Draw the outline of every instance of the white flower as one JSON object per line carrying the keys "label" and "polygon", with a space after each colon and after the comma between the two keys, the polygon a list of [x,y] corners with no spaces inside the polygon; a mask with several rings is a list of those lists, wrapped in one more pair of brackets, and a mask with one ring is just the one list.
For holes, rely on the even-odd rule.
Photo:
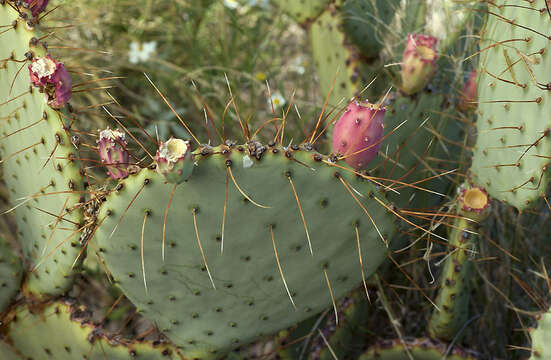
{"label": "white flower", "polygon": [[268,99],[268,104],[271,110],[272,104],[273,104],[274,109],[284,106],[286,103],[286,101],[283,96],[278,92],[276,92],[272,94],[271,99]]}
{"label": "white flower", "polygon": [[268,6],[268,0],[249,0],[248,2],[248,6],[252,7],[257,6],[264,8],[267,8]]}
{"label": "white flower", "polygon": [[236,9],[240,7],[241,6],[237,0],[224,0],[224,4],[227,8],[232,9]]}
{"label": "white flower", "polygon": [[303,75],[305,72],[305,67],[307,64],[306,60],[303,56],[300,56],[296,57],[292,64],[291,63],[290,69],[300,75]]}
{"label": "white flower", "polygon": [[148,61],[153,53],[156,51],[156,45],[157,45],[156,41],[147,42],[143,43],[140,43],[133,41],[130,45],[129,55],[128,53],[130,63],[135,64]]}

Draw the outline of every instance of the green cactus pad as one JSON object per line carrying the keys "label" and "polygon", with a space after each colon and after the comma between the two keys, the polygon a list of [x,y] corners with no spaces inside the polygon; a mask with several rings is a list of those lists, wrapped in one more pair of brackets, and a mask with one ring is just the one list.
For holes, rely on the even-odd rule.
{"label": "green cactus pad", "polygon": [[65,115],[48,107],[45,96],[35,88],[31,89],[26,53],[30,52],[37,56],[44,56],[46,52],[42,45],[30,41],[39,37],[35,30],[29,30],[26,23],[12,7],[11,2],[3,2],[0,6],[0,25],[10,24],[15,21],[18,26],[7,31],[4,27],[0,40],[0,72],[0,143],[4,180],[9,190],[17,221],[19,239],[27,267],[34,270],[28,277],[25,287],[28,292],[40,294],[60,294],[71,284],[71,267],[79,251],[79,234],[75,233],[82,221],[81,211],[73,208],[81,196],[83,187],[78,162],[69,158],[79,158],[64,127],[69,121]]}
{"label": "green cactus pad", "polygon": [[1,236],[0,239],[0,314],[4,311],[7,305],[12,301],[13,297],[17,292],[19,288],[21,279],[21,266],[19,258],[13,254],[12,250]]}
{"label": "green cactus pad", "polygon": [[490,12],[481,45],[478,87],[479,100],[477,128],[478,136],[472,166],[472,180],[487,189],[491,196],[521,209],[531,206],[534,200],[543,195],[549,182],[549,174],[545,171],[551,155],[550,129],[551,91],[540,88],[549,82],[549,76],[551,72],[549,18],[544,0],[538,0],[517,6],[520,1],[499,1],[489,7]]}
{"label": "green cactus pad", "polygon": [[[340,359],[355,359],[361,354],[361,350],[364,346],[366,341],[365,330],[369,317],[369,310],[370,304],[362,287],[348,296],[342,299],[338,305],[339,313],[339,324],[335,323],[335,315],[331,313],[327,315],[327,320],[321,331],[323,338],[319,332],[312,347],[311,359],[328,360],[333,360],[335,355]],[[327,347],[326,340],[329,345]]]}
{"label": "green cactus pad", "polygon": [[359,60],[359,56],[353,47],[345,43],[345,37],[341,28],[342,24],[341,14],[334,9],[324,12],[311,26],[309,32],[312,51],[312,55],[320,77],[320,87],[322,95],[325,96],[331,91],[328,103],[330,107],[335,106],[345,107],[350,99],[356,95],[360,88],[366,85],[360,81]]}
{"label": "green cactus pad", "polygon": [[313,20],[317,17],[327,8],[331,1],[329,0],[299,0],[301,1],[293,0],[275,0],[274,2],[286,13],[292,17],[296,21],[301,24]]}
{"label": "green cactus pad", "polygon": [[389,26],[400,6],[400,1],[392,0],[347,0],[341,8],[343,21],[344,30],[352,42],[360,48],[362,54],[370,58],[378,55],[384,44],[384,35],[389,33],[389,29],[385,26]]}
{"label": "green cactus pad", "polygon": [[[458,360],[477,359],[471,352],[455,347],[447,354],[448,344],[425,338],[420,339],[404,340],[413,359],[418,360],[440,360],[444,358],[452,360]],[[399,339],[387,341],[372,347],[358,359],[360,360],[372,360],[376,359],[383,360],[410,360],[411,358],[406,351],[404,345]]]}
{"label": "green cactus pad", "polygon": [[473,223],[463,218],[458,218],[454,223],[450,236],[449,243],[449,248],[450,254],[447,258],[443,269],[439,292],[436,303],[440,311],[435,309],[432,317],[429,323],[429,332],[432,337],[447,341],[452,341],[464,326],[468,319],[468,308],[470,293],[470,287],[472,267],[472,263],[471,259],[477,237],[472,231],[473,227]]}
{"label": "green cactus pad", "polygon": [[[385,239],[391,238],[394,231],[393,218],[374,198],[385,201],[373,185],[348,171],[326,163],[327,159],[316,153],[277,147],[270,148],[251,143],[247,146],[221,147],[212,149],[212,155],[196,156],[198,164],[191,178],[176,188],[166,220],[166,260],[161,259],[164,216],[173,187],[154,171],[146,169],[120,183],[118,191],[111,193],[101,207],[98,218],[102,223],[96,233],[97,248],[118,285],[144,316],[154,321],[169,338],[180,346],[186,356],[201,358],[287,327],[312,315],[331,304],[331,297],[325,274],[329,280],[334,298],[341,297],[361,282],[361,273],[355,227],[358,227],[365,274],[370,275],[385,258],[387,249],[368,217],[347,190],[342,179],[370,214]],[[293,187],[298,195],[313,249],[312,257]],[[296,309],[292,305],[279,271],[273,244],[277,247],[278,258]],[[147,292],[144,283],[141,260],[142,228],[145,271]],[[228,195],[225,222],[223,220],[227,175]],[[206,266],[200,249],[197,232],[207,261]],[[221,253],[222,229],[224,223],[224,252]],[[209,279],[210,272],[216,291]],[[239,191],[230,176],[243,191]],[[231,161],[231,174],[227,169]]]}
{"label": "green cactus pad", "polygon": [[23,360],[22,358],[17,355],[11,347],[11,346],[1,340],[0,341],[0,360]]}
{"label": "green cactus pad", "polygon": [[551,341],[551,313],[548,312],[541,315],[541,317],[538,321],[538,325],[536,329],[532,331],[531,335],[532,341],[532,356],[529,358],[533,360],[538,359],[547,359],[551,358],[551,353],[545,349]]}
{"label": "green cactus pad", "polygon": [[[444,96],[427,93],[422,93],[415,97],[399,97],[388,106],[385,116],[385,138],[381,145],[378,157],[369,165],[368,170],[372,175],[395,180],[416,186],[436,192],[445,193],[449,185],[449,177],[438,177],[429,181],[417,182],[455,168],[459,165],[449,159],[454,159],[461,150],[460,145],[452,143],[459,137],[461,130],[459,125],[453,118],[445,115],[442,107]],[[393,186],[399,193],[389,192],[388,197],[400,207],[425,207],[430,206],[443,200],[443,196],[399,184]]]}
{"label": "green cactus pad", "polygon": [[106,335],[101,328],[90,324],[89,314],[86,310],[72,305],[68,302],[58,302],[47,305],[38,313],[32,312],[27,308],[18,309],[14,317],[7,325],[8,331],[6,341],[23,359],[45,359],[68,360],[80,359],[95,360],[131,360],[135,359],[150,360],[173,360],[181,358],[171,346],[163,343],[130,341]]}

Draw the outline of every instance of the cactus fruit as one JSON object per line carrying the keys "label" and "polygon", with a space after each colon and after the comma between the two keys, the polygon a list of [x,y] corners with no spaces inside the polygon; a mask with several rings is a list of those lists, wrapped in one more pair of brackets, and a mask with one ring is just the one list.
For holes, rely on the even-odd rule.
{"label": "cactus fruit", "polygon": [[168,183],[179,184],[188,179],[192,173],[194,165],[194,157],[192,153],[189,141],[185,141],[181,139],[171,138],[168,141],[161,143],[155,157],[157,171],[164,177]]}
{"label": "cactus fruit", "polygon": [[397,339],[389,341],[385,341],[372,347],[359,358],[359,360],[408,360],[412,359],[419,360],[439,360],[443,358],[454,360],[473,360],[477,358],[473,352],[459,348],[456,345],[450,352],[447,344],[426,338],[407,340],[403,342]]}
{"label": "cactus fruit", "polygon": [[[394,233],[393,218],[377,200],[385,201],[373,185],[320,155],[297,148],[265,147],[251,142],[246,146],[203,147],[195,151],[196,166],[192,176],[178,187],[167,184],[155,171],[144,169],[122,181],[118,190],[108,195],[97,216],[102,225],[98,228],[94,241],[101,257],[117,284],[145,317],[153,320],[174,343],[181,346],[186,356],[203,357],[250,341],[259,335],[272,333],[307,318],[330,304],[332,297],[339,298],[361,282],[362,267],[359,261],[350,261],[352,257],[358,258],[358,239],[361,249],[365,274],[371,274],[386,257],[387,248],[381,237],[388,240]],[[163,261],[161,254],[165,240],[170,250]],[[136,236],[136,223],[142,224],[141,235]],[[362,208],[354,202],[361,193]]]}
{"label": "cactus fruit", "polygon": [[91,323],[91,312],[74,304],[74,300],[66,299],[59,302],[54,302],[43,305],[39,310],[22,306],[7,318],[7,322],[2,327],[8,332],[5,338],[6,346],[19,355],[21,359],[42,359],[49,358],[59,360],[87,359],[92,360],[129,360],[133,359],[152,360],[171,360],[182,359],[171,345],[158,341],[137,341],[127,340],[120,336],[111,336],[100,327]]}
{"label": "cactus fruit", "polygon": [[4,312],[6,306],[10,304],[14,296],[18,291],[22,275],[20,261],[2,237],[0,237],[0,314]]}
{"label": "cactus fruit", "polygon": [[26,4],[27,7],[31,10],[33,17],[37,17],[40,13],[44,11],[47,6],[49,2],[49,0],[22,0],[22,3]]}
{"label": "cactus fruit", "polygon": [[[71,142],[68,132],[72,119],[64,110],[52,109],[43,94],[31,86],[30,73],[22,70],[28,65],[28,59],[46,58],[46,50],[36,29],[30,28],[26,21],[19,13],[27,11],[11,2],[0,2],[0,24],[12,24],[12,28],[4,29],[0,39],[0,95],[0,117],[2,124],[0,145],[4,178],[9,191],[17,221],[17,234],[24,258],[25,268],[32,271],[26,278],[24,286],[25,292],[37,295],[62,293],[71,285],[74,265],[80,251],[79,232],[83,226],[83,215],[81,207],[77,204],[83,201],[83,181],[80,171],[78,151]],[[63,88],[68,82],[60,83],[65,75],[60,74],[57,83]]]}
{"label": "cactus fruit", "polygon": [[549,113],[551,113],[551,92],[548,84],[551,71],[551,59],[548,55],[551,50],[549,38],[549,17],[545,0],[537,0],[517,9],[518,1],[502,1],[489,5],[488,21],[482,36],[480,59],[479,63],[477,141],[474,149],[471,175],[472,181],[485,188],[493,198],[507,202],[521,210],[533,205],[535,200],[544,194],[549,182],[549,172],[546,171],[551,153]]}
{"label": "cactus fruit", "polygon": [[130,157],[127,148],[127,143],[125,134],[118,129],[112,130],[108,128],[99,132],[99,140],[97,141],[98,151],[101,160],[105,165],[109,175],[112,179],[122,179],[127,177],[129,173],[128,168],[130,164]]}
{"label": "cactus fruit", "polygon": [[48,105],[55,109],[62,108],[70,99],[72,95],[72,84],[70,76],[63,63],[60,63],[54,60],[49,54],[43,57],[35,57],[32,62],[28,67],[30,75],[30,79],[33,86],[37,87],[45,94]]}
{"label": "cactus fruit", "polygon": [[463,90],[461,92],[459,107],[460,110],[465,111],[476,109],[476,104],[478,99],[477,88],[477,71],[473,70],[470,74],[468,79],[464,86]]}
{"label": "cactus fruit", "polygon": [[364,169],[377,154],[381,145],[384,129],[384,117],[386,108],[366,102],[351,101],[346,110],[334,126],[332,144],[333,142],[333,152],[343,156],[346,162],[352,167],[356,169]]}
{"label": "cactus fruit", "polygon": [[438,57],[438,53],[436,49],[437,39],[432,36],[420,34],[409,34],[407,40],[402,59],[402,63],[401,78],[402,80],[400,89],[406,94],[411,95],[421,91],[428,83],[436,69],[436,62]]}
{"label": "cactus fruit", "polygon": [[489,213],[490,200],[486,191],[482,188],[475,186],[464,185],[460,190],[457,206],[458,217],[454,220],[448,243],[449,255],[446,259],[441,277],[441,287],[436,302],[438,307],[434,311],[429,323],[429,332],[432,337],[447,341],[452,341],[458,336],[468,319],[468,308],[471,283],[472,260],[478,237],[476,222],[483,220]]}

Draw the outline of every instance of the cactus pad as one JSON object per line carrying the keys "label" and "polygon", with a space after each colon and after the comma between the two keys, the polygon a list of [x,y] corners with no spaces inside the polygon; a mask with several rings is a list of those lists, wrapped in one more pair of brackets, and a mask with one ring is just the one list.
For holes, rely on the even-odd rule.
{"label": "cactus pad", "polygon": [[[130,300],[190,357],[203,357],[249,341],[263,334],[269,334],[305,319],[331,304],[331,296],[338,299],[361,282],[361,271],[356,234],[358,228],[365,274],[370,275],[385,258],[387,249],[369,218],[356,202],[347,187],[367,210],[384,238],[389,239],[394,231],[393,218],[377,200],[385,201],[373,185],[350,172],[329,164],[326,157],[296,148],[266,147],[251,143],[247,146],[204,148],[196,154],[197,166],[189,180],[176,187],[166,183],[155,171],[145,169],[121,182],[117,191],[109,194],[97,217],[102,223],[95,236],[100,255],[117,283]],[[163,225],[172,190],[176,189],[166,217],[166,259],[161,260]],[[305,227],[312,244],[312,256]],[[343,160],[335,165],[346,166]],[[143,267],[140,259],[143,248]],[[221,241],[225,248],[221,254]]]}
{"label": "cactus pad", "polygon": [[[129,360],[133,359],[152,360],[170,360],[181,359],[175,350],[169,345],[157,342],[141,342],[112,338],[105,334],[100,327],[91,325],[88,312],[67,302],[60,302],[47,305],[38,313],[31,312],[28,308],[18,309],[17,314],[6,325],[9,331],[5,341],[24,359],[45,359],[68,360],[80,359],[95,360]],[[55,336],[44,336],[47,334],[55,334]]]}
{"label": "cactus pad", "polygon": [[536,329],[532,331],[531,335],[532,341],[532,355],[530,359],[546,359],[550,358],[550,354],[548,350],[546,351],[547,344],[549,344],[551,340],[551,313],[548,312],[541,315],[541,317],[538,321],[538,325]]}
{"label": "cactus pad", "polygon": [[342,23],[341,14],[334,9],[323,13],[311,26],[309,32],[313,58],[319,74],[320,74],[320,86],[321,92],[325,97],[331,90],[331,94],[328,103],[331,106],[336,106],[345,107],[353,96],[359,91],[361,86],[366,86],[360,82],[359,63],[359,56],[356,49],[346,43],[345,36],[342,30]]}
{"label": "cactus pad", "polygon": [[65,125],[71,120],[49,107],[44,94],[31,87],[27,65],[29,56],[45,56],[46,50],[36,39],[40,37],[15,10],[12,2],[0,2],[0,25],[17,24],[11,29],[4,29],[0,39],[0,104],[0,117],[2,124],[0,131],[0,146],[4,176],[17,220],[18,236],[27,266],[34,270],[28,278],[26,289],[33,293],[59,294],[69,286],[71,281],[71,267],[79,251],[77,230],[81,225],[82,217],[79,209],[73,209],[81,196],[83,187],[78,164],[78,155],[68,136]]}
{"label": "cactus pad", "polygon": [[20,260],[13,253],[11,249],[5,241],[0,236],[0,314],[4,311],[5,307],[10,303],[13,297],[19,288],[21,277],[21,269]]}
{"label": "cactus pad", "polygon": [[439,342],[426,338],[405,340],[408,347],[411,357],[407,354],[403,343],[397,339],[389,341],[385,341],[371,348],[358,359],[361,360],[371,360],[375,359],[384,360],[407,360],[411,359],[420,360],[439,360],[443,358],[454,360],[465,360],[469,359],[473,360],[477,358],[471,352],[455,347],[448,353],[448,344]]}
{"label": "cactus pad", "polygon": [[301,24],[313,20],[321,14],[330,3],[330,0],[299,0],[301,1],[293,0],[277,0],[273,2],[275,2],[284,12],[288,14],[296,21]]}
{"label": "cactus pad", "polygon": [[477,184],[486,188],[492,197],[506,202],[520,209],[524,209],[545,192],[549,179],[549,174],[545,171],[551,155],[550,129],[551,93],[549,86],[549,73],[551,72],[549,18],[546,8],[545,0],[537,0],[518,7],[519,1],[500,1],[489,6],[488,21],[481,46],[478,87],[479,96],[477,129],[478,135],[472,166],[472,178]]}

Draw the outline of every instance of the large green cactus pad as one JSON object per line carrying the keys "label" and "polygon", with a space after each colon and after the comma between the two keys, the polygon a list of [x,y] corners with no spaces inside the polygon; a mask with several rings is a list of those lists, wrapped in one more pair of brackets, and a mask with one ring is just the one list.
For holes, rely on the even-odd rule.
{"label": "large green cactus pad", "polygon": [[517,1],[499,1],[489,6],[488,21],[480,48],[483,49],[480,60],[478,90],[479,96],[477,129],[478,136],[473,159],[472,171],[473,181],[486,188],[493,197],[504,201],[520,209],[525,208],[545,192],[550,177],[545,170],[551,155],[551,143],[549,139],[551,104],[551,91],[542,89],[549,81],[551,70],[549,30],[550,21],[544,0],[539,0],[528,3]]}
{"label": "large green cactus pad", "polygon": [[29,292],[56,294],[63,292],[71,283],[71,267],[79,251],[77,230],[82,220],[81,211],[72,209],[82,195],[82,182],[77,161],[70,161],[68,157],[79,158],[64,128],[64,124],[69,122],[61,113],[48,107],[44,96],[35,87],[31,93],[28,65],[25,54],[30,51],[36,56],[44,56],[45,50],[40,43],[30,45],[31,39],[41,36],[27,28],[26,23],[12,7],[9,1],[0,6],[0,25],[4,26],[16,21],[17,27],[10,29],[2,28],[3,33],[0,37],[0,67],[0,146],[4,176],[16,214],[19,238],[27,266],[33,270],[25,286]]}
{"label": "large green cactus pad", "polygon": [[288,14],[296,21],[302,24],[308,21],[311,21],[321,14],[330,3],[330,0],[274,0],[278,5],[284,12]]}
{"label": "large green cactus pad", "polygon": [[170,360],[181,359],[176,351],[169,345],[160,343],[129,341],[122,339],[109,338],[101,329],[90,324],[89,312],[65,302],[47,304],[39,313],[32,312],[27,308],[18,309],[15,317],[6,325],[8,329],[6,341],[23,359],[45,359],[68,360],[82,359],[93,360],[132,360],[136,359],[149,360]]}
{"label": "large green cactus pad", "polygon": [[331,106],[336,106],[345,107],[350,99],[359,91],[361,86],[366,86],[360,82],[359,58],[356,50],[351,46],[345,43],[345,37],[342,29],[342,19],[340,13],[333,9],[330,11],[326,11],[311,25],[309,33],[312,50],[312,55],[320,77],[320,90],[325,97],[331,91],[328,103]]}
{"label": "large green cactus pad", "polygon": [[399,339],[384,342],[370,348],[367,352],[360,356],[359,360],[371,360],[375,359],[384,360],[408,360],[412,359],[419,360],[439,360],[443,358],[454,360],[459,360],[476,359],[474,354],[454,346],[448,353],[448,344],[439,342],[426,338],[417,339],[409,340],[405,342],[411,355],[410,357],[405,349],[404,345]]}
{"label": "large green cactus pad", "polygon": [[13,254],[12,250],[1,236],[0,239],[0,314],[4,311],[6,306],[10,303],[13,297],[17,292],[19,288],[21,277],[21,267],[20,260]]}
{"label": "large green cactus pad", "polygon": [[[97,215],[101,225],[96,233],[97,246],[104,261],[119,286],[144,315],[153,321],[190,357],[207,357],[212,352],[250,341],[263,334],[269,334],[305,319],[332,303],[326,273],[335,299],[341,296],[361,282],[361,273],[355,228],[358,228],[365,274],[370,275],[385,258],[387,249],[370,220],[341,181],[345,182],[370,214],[385,239],[391,238],[394,230],[392,216],[373,197],[385,201],[373,185],[348,171],[326,163],[327,157],[302,150],[285,150],[281,147],[267,148],[260,161],[250,155],[245,146],[215,148],[213,154],[196,158],[198,165],[190,179],[176,188],[166,219],[166,260],[160,258],[164,217],[173,186],[165,183],[156,172],[146,169],[120,183],[120,190],[109,195]],[[275,243],[280,264],[296,309],[292,305],[279,271],[274,250]],[[309,252],[308,240],[293,187],[296,191],[311,240],[313,256]],[[147,292],[144,283],[141,262],[142,233]],[[263,208],[246,199],[231,179],[232,174],[244,194]],[[225,222],[224,211],[226,182],[228,191]],[[197,234],[206,257],[208,268],[203,260]],[[224,223],[224,250],[221,254],[222,228]],[[231,160],[231,174],[226,167]],[[212,275],[214,290],[207,269]]]}

